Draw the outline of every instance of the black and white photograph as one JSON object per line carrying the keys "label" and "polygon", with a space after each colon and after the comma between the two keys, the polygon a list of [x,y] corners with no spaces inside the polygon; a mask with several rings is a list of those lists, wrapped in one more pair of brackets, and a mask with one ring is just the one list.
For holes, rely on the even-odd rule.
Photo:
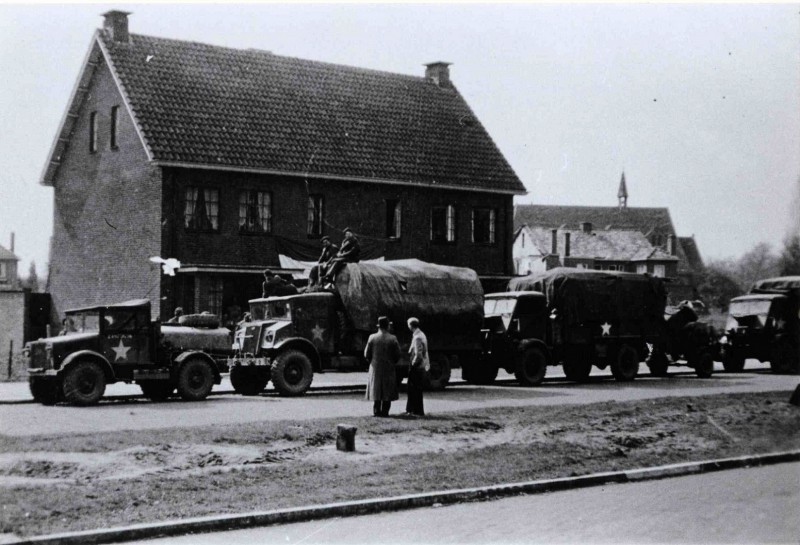
{"label": "black and white photograph", "polygon": [[798,543],[800,532],[800,3],[487,3],[456,2],[30,3],[0,5],[0,544],[228,544]]}

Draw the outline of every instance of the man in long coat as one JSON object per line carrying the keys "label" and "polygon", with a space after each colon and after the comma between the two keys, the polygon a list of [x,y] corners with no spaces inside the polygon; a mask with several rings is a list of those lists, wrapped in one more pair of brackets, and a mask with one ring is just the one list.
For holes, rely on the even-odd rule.
{"label": "man in long coat", "polygon": [[389,324],[389,319],[384,316],[379,318],[378,323],[379,331],[369,337],[364,353],[365,357],[370,363],[366,399],[373,401],[373,415],[381,417],[388,416],[391,402],[398,399],[395,367],[400,357],[400,348],[397,338],[392,334],[388,332]]}

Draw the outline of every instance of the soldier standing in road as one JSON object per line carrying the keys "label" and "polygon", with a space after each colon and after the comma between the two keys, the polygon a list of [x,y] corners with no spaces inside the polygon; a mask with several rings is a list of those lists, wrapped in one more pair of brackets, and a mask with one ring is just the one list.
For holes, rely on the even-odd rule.
{"label": "soldier standing in road", "polygon": [[373,401],[373,415],[379,417],[388,416],[391,402],[398,399],[396,379],[396,365],[400,357],[400,348],[397,338],[388,332],[389,324],[389,317],[381,316],[378,321],[379,331],[370,336],[366,345],[364,354],[366,359],[370,362],[366,399]]}
{"label": "soldier standing in road", "polygon": [[412,338],[409,350],[410,357],[410,361],[408,381],[408,398],[406,408],[406,416],[424,416],[423,390],[425,374],[430,368],[427,339],[425,335],[419,327],[419,320],[414,317],[410,317],[407,322],[408,327],[412,334]]}

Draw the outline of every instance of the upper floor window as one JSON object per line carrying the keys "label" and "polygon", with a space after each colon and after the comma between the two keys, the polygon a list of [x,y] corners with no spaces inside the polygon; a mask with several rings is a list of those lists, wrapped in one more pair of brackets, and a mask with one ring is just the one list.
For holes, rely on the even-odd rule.
{"label": "upper floor window", "polygon": [[97,129],[98,123],[97,112],[93,111],[90,115],[89,126],[89,150],[92,154],[97,151]]}
{"label": "upper floor window", "polygon": [[653,276],[663,278],[666,276],[666,269],[665,265],[661,264],[655,264],[653,267]]}
{"label": "upper floor window", "polygon": [[309,195],[308,199],[307,220],[307,233],[309,237],[320,237],[323,233],[323,224],[324,220],[323,199],[323,195]]}
{"label": "upper floor window", "polygon": [[4,262],[0,262],[0,281],[5,281],[8,279],[7,264]]}
{"label": "upper floor window", "polygon": [[271,222],[272,218],[271,201],[271,194],[268,192],[249,190],[240,192],[239,201],[239,229],[241,232],[262,233],[267,233],[271,232]]}
{"label": "upper floor window", "polygon": [[647,264],[645,263],[641,263],[636,265],[636,272],[640,274],[648,273],[647,272]]}
{"label": "upper floor window", "polygon": [[386,200],[386,237],[389,239],[400,239],[401,235],[401,204],[400,200]]}
{"label": "upper floor window", "polygon": [[430,239],[434,242],[455,242],[455,209],[453,205],[432,208],[431,213]]}
{"label": "upper floor window", "polygon": [[[472,211],[471,225],[472,223],[472,240],[474,243],[495,244],[496,214],[494,209],[484,208],[474,208]],[[524,237],[523,242],[524,245]]]}
{"label": "upper floor window", "polygon": [[219,227],[219,191],[216,189],[212,189],[193,187],[187,187],[185,194],[184,219],[184,224],[187,229],[206,231],[218,231]]}
{"label": "upper floor window", "polygon": [[118,149],[118,141],[117,137],[118,127],[118,116],[119,106],[112,106],[110,113],[110,137],[109,144],[111,149]]}

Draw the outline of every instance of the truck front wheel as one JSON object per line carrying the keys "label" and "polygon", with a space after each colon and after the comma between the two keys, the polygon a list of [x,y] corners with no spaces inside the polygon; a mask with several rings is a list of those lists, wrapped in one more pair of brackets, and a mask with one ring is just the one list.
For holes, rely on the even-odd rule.
{"label": "truck front wheel", "polygon": [[519,383],[524,386],[535,386],[542,383],[546,374],[547,364],[547,359],[543,351],[537,347],[531,347],[526,350],[518,360],[516,364],[515,376]]}
{"label": "truck front wheel", "polygon": [[61,385],[57,379],[34,377],[29,379],[30,391],[35,401],[43,405],[50,406],[54,405],[59,401]]}
{"label": "truck front wheel", "polygon": [[181,398],[187,401],[197,401],[205,399],[210,393],[214,384],[214,370],[208,362],[200,358],[195,357],[188,360],[181,366],[178,373],[177,388]]}
{"label": "truck front wheel", "polygon": [[170,381],[164,380],[149,380],[138,383],[145,397],[155,402],[164,401],[170,397],[175,390],[175,386]]}
{"label": "truck front wheel", "polygon": [[287,350],[278,355],[271,369],[271,378],[274,385],[279,394],[285,396],[296,396],[303,395],[309,388],[313,379],[313,369],[311,361],[306,354],[298,350]]}
{"label": "truck front wheel", "polygon": [[625,382],[634,380],[638,374],[639,362],[639,355],[636,349],[632,346],[628,344],[623,344],[619,349],[617,353],[616,358],[611,365],[612,374],[617,381]]}
{"label": "truck front wheel", "polygon": [[252,396],[257,395],[263,391],[269,382],[269,372],[267,368],[261,367],[246,367],[236,366],[231,369],[230,374],[230,381],[235,391],[240,394],[246,396]]}
{"label": "truck front wheel", "polygon": [[106,385],[106,379],[103,369],[96,363],[92,361],[79,361],[68,369],[63,379],[63,388],[64,398],[70,403],[81,406],[88,406],[96,404],[102,397],[104,393]]}
{"label": "truck front wheel", "polygon": [[701,350],[700,352],[692,363],[696,373],[699,378],[709,378],[712,376],[714,367],[714,361],[712,353],[708,350]]}

